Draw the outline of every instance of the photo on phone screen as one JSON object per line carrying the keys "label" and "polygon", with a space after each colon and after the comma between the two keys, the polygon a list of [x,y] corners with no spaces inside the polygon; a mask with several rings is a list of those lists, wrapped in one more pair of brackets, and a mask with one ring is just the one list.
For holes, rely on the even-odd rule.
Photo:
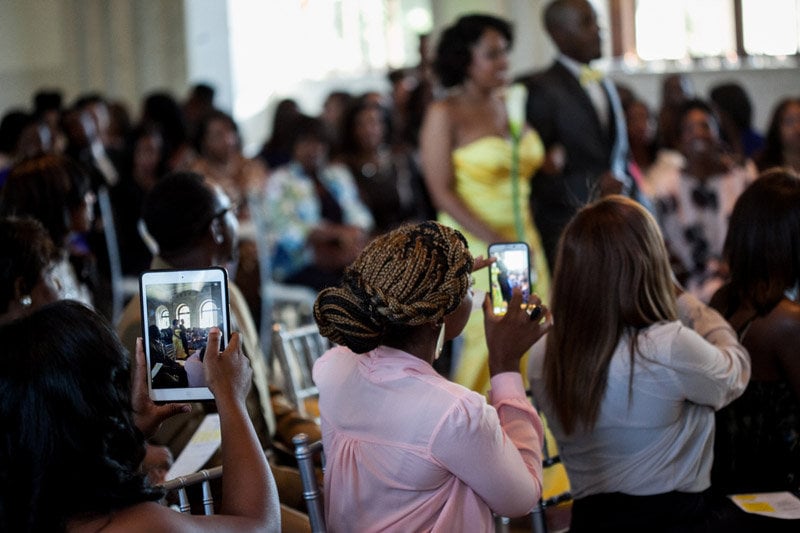
{"label": "photo on phone screen", "polygon": [[220,329],[223,348],[230,334],[228,308],[227,274],[221,267],[195,270],[165,270],[144,272],[140,278],[140,288],[144,346],[150,377],[149,384],[150,396],[155,401],[181,401],[214,399],[207,386],[203,362],[208,341],[209,330],[214,326]]}
{"label": "photo on phone screen", "polygon": [[505,314],[514,288],[519,287],[522,292],[524,302],[528,301],[531,291],[530,258],[529,248],[525,242],[512,242],[510,243],[495,243],[490,245],[488,249],[488,256],[497,260],[489,266],[490,284],[490,291],[493,309],[496,316]]}

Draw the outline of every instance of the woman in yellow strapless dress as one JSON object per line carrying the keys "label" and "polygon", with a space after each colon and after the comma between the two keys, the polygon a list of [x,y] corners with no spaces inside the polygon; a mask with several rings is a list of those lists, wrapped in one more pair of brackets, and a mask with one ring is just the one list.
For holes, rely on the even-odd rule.
{"label": "woman in yellow strapless dress", "polygon": [[[427,185],[439,213],[439,221],[460,230],[468,240],[473,256],[486,256],[488,245],[493,242],[526,241],[531,249],[533,291],[546,301],[549,293],[549,273],[528,204],[531,176],[544,160],[544,148],[537,133],[528,128],[522,131],[519,148],[519,195],[512,194],[512,138],[503,94],[508,82],[508,51],[512,38],[509,25],[504,21],[488,16],[463,17],[455,26],[444,32],[438,46],[434,67],[443,85],[452,89],[447,97],[431,104],[427,110],[420,137],[422,164]],[[482,312],[473,312],[463,335],[463,342],[451,374],[452,380],[479,392],[485,392],[490,387]],[[488,272],[476,273],[476,289],[488,291]],[[515,209],[522,218],[524,235],[520,238],[515,227]]]}
{"label": "woman in yellow strapless dress", "polygon": [[[498,234],[500,241],[520,241],[515,228],[511,172],[511,139],[494,136],[485,136],[455,149],[452,154],[455,182],[455,192],[469,208]],[[543,160],[543,145],[537,133],[529,129],[521,138],[519,167],[520,185],[518,195],[525,234],[523,239],[530,247],[532,258],[531,280],[533,292],[546,301],[549,294],[550,277],[538,234],[527,206],[531,177]],[[463,343],[457,366],[453,369],[452,380],[480,392],[487,392],[489,385],[489,374],[482,313],[477,312],[472,314],[463,335]],[[474,256],[486,255],[489,244],[463,227],[448,212],[440,212],[438,220],[463,232],[469,243],[470,249]],[[475,276],[475,290],[489,291],[488,274],[482,272]],[[526,364],[527,356],[522,364]]]}

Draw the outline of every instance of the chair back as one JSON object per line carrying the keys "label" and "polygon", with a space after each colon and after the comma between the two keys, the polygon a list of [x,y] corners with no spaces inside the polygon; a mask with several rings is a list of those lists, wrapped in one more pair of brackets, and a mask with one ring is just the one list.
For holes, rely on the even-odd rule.
{"label": "chair back", "polygon": [[97,200],[103,227],[103,234],[108,258],[111,289],[111,313],[110,318],[115,325],[119,321],[127,301],[138,293],[138,279],[131,276],[124,276],[122,270],[122,263],[120,255],[120,245],[115,224],[114,212],[107,185],[102,185],[97,192]]}
{"label": "chair back", "polygon": [[191,507],[189,498],[187,494],[187,488],[192,486],[201,485],[202,491],[202,496],[203,514],[208,515],[214,515],[214,502],[211,491],[210,481],[222,477],[222,466],[216,467],[202,470],[190,475],[178,477],[164,482],[159,486],[168,492],[177,491],[179,499],[179,510],[183,513],[191,513]]}
{"label": "chair back", "polygon": [[312,379],[312,368],[315,361],[327,350],[331,347],[332,343],[320,334],[316,324],[311,324],[290,330],[286,330],[279,324],[275,324],[272,329],[273,351],[283,372],[284,382],[284,392],[288,398],[296,407],[301,416],[306,417],[312,415],[316,417],[317,413],[309,413],[306,404],[306,399],[312,399],[318,397],[318,391]]}
{"label": "chair back", "polygon": [[307,506],[307,510],[313,533],[325,533],[323,496],[320,490],[316,475],[314,463],[314,457],[317,452],[322,453],[322,440],[309,443],[309,438],[305,433],[300,433],[292,438],[295,449],[295,457],[297,461],[303,487],[303,495]]}
{"label": "chair back", "polygon": [[[253,228],[251,238],[255,241],[260,282],[260,317],[259,332],[263,353],[269,354],[272,346],[272,328],[274,323],[279,323],[291,328],[308,323],[313,323],[313,307],[317,292],[307,287],[282,283],[273,277],[272,264],[275,246],[278,236],[263,208],[263,191],[249,195],[247,200]],[[273,360],[269,360],[271,372]]]}

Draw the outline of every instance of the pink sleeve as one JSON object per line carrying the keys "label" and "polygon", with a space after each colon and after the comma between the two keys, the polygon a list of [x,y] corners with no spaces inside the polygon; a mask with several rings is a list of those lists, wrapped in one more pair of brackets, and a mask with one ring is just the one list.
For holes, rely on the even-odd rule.
{"label": "pink sleeve", "polygon": [[525,515],[535,506],[541,495],[543,430],[539,417],[526,397],[520,373],[510,372],[497,375],[491,379],[491,406],[477,393],[469,393],[458,399],[439,425],[432,444],[431,454],[483,499],[495,513],[511,517]]}

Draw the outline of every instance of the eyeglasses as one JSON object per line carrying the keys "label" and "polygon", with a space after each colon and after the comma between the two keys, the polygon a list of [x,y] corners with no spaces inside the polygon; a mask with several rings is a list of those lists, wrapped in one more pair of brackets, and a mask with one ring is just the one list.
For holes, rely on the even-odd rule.
{"label": "eyeglasses", "polygon": [[209,218],[208,223],[209,224],[215,220],[224,217],[228,212],[233,213],[234,217],[238,217],[240,207],[240,203],[231,203],[231,204],[221,209]]}

